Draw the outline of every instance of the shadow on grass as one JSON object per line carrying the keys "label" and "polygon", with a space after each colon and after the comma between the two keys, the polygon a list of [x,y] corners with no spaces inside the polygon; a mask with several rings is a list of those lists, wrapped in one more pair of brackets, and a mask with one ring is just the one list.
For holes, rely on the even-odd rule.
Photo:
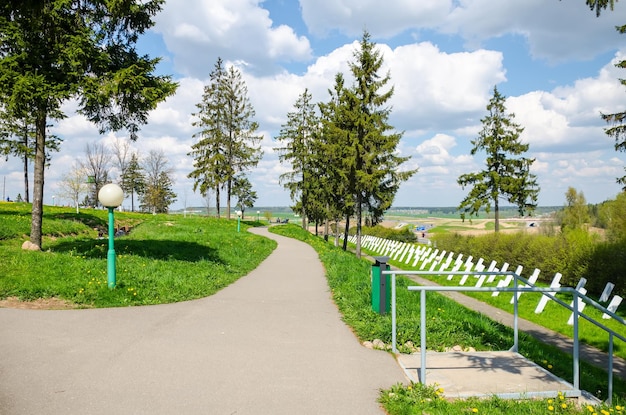
{"label": "shadow on grass", "polygon": [[85,213],[68,213],[64,212],[62,213],[44,213],[43,217],[49,219],[72,220],[81,223],[90,228],[94,228],[105,229],[108,225],[106,218],[102,218],[91,214]]}
{"label": "shadow on grass", "polygon": [[[134,255],[157,260],[174,260],[192,262],[196,262],[204,260],[219,264],[225,264],[225,262],[220,258],[216,249],[192,242],[181,241],[151,240],[142,241],[138,240],[128,240],[121,238],[115,241],[115,250],[117,254],[130,255]],[[88,258],[105,258],[108,250],[108,239],[100,239],[88,240],[84,239],[82,240],[62,241],[50,244],[49,247],[53,252],[74,252],[78,255]]]}

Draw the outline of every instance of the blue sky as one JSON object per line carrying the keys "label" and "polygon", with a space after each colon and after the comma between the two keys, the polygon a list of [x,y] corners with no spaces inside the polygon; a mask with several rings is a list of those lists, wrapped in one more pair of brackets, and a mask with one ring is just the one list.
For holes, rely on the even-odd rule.
{"label": "blue sky", "polygon": [[[163,57],[158,72],[170,74],[180,83],[179,91],[155,110],[132,148],[141,155],[151,150],[164,151],[172,166],[178,200],[173,207],[206,205],[204,199],[194,192],[187,176],[193,162],[187,155],[194,141],[193,114],[217,57],[241,69],[262,135],[263,160],[248,175],[259,196],[258,206],[289,206],[292,202],[277,178],[290,167],[280,164],[274,151],[275,138],[299,94],[307,87],[316,101],[326,101],[336,72],[348,73],[347,65],[365,27],[385,57],[385,70],[389,70],[395,90],[391,122],[397,130],[405,132],[398,151],[411,158],[405,167],[420,169],[412,179],[402,185],[396,197],[395,206],[457,206],[467,192],[455,184],[459,175],[484,168],[484,154],[470,155],[470,141],[478,135],[494,85],[507,97],[507,107],[525,129],[521,140],[530,144],[529,156],[537,159],[531,170],[539,177],[539,205],[563,205],[568,186],[583,192],[589,203],[598,203],[614,197],[620,190],[614,179],[624,174],[624,154],[615,152],[612,140],[604,134],[600,113],[626,110],[626,89],[617,82],[626,74],[613,66],[618,59],[626,59],[626,35],[619,35],[613,28],[626,23],[626,5],[621,2],[597,19],[582,0],[419,0],[265,0],[167,0],[154,28],[142,38],[138,48],[146,54]],[[126,136],[124,132],[99,135],[97,129],[75,113],[75,102],[64,105],[68,118],[51,127],[51,131],[65,139],[60,153],[53,155],[51,168],[46,172],[45,204],[63,200],[57,183],[75,161],[83,157],[86,142],[109,144]],[[21,167],[16,160],[0,161],[0,173],[6,180],[6,194],[13,198],[23,190]]]}

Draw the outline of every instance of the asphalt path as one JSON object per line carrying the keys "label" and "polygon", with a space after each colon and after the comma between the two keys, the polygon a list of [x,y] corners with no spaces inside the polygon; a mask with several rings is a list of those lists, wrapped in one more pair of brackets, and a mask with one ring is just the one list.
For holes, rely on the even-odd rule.
{"label": "asphalt path", "polygon": [[278,241],[278,247],[256,270],[212,296],[198,300],[157,306],[76,310],[36,310],[0,309],[0,415],[29,414],[384,414],[377,401],[379,390],[407,380],[392,354],[364,348],[345,324],[331,299],[323,268],[314,250],[307,244],[272,234],[265,229],[253,229],[258,233]]}

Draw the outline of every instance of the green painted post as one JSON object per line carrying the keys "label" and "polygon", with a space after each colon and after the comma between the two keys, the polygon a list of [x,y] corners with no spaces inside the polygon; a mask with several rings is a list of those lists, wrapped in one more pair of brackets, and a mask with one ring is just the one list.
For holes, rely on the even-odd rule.
{"label": "green painted post", "polygon": [[116,256],[114,248],[114,207],[108,207],[108,215],[109,225],[108,229],[109,239],[109,246],[107,258],[107,270],[108,288],[113,289],[116,285]]}
{"label": "green painted post", "polygon": [[390,276],[382,274],[382,271],[391,269],[387,263],[390,257],[384,256],[379,257],[374,257],[375,263],[372,267],[372,273],[371,277],[372,282],[371,286],[372,294],[372,309],[379,314],[385,314],[389,311],[391,291],[390,280]]}

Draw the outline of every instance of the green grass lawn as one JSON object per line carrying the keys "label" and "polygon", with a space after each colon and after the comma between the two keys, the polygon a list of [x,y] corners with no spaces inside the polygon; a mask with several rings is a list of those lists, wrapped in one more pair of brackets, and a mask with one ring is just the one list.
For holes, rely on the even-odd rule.
{"label": "green grass lawn", "polygon": [[[538,314],[534,312],[542,294],[525,293],[519,297],[518,308],[520,317],[572,338],[573,334],[573,326],[566,324],[572,312],[550,300],[543,312]],[[583,342],[606,352],[608,351],[608,333],[582,318],[579,321],[579,339]],[[512,293],[501,293],[495,297],[491,293],[469,292],[463,292],[467,295],[513,314],[514,306],[510,302]],[[602,318],[602,313],[591,307],[586,307],[583,312],[614,331],[626,335],[623,324],[612,319],[606,320]],[[450,286],[456,286],[460,284],[461,276],[454,276],[452,280],[447,280],[448,274],[438,275],[425,275],[421,277],[434,281],[439,285]],[[413,259],[409,264],[393,259],[389,263],[396,268],[408,271],[420,271],[421,261],[412,267]],[[626,344],[618,339],[614,340],[614,355],[626,359]],[[573,300],[570,295],[560,294],[556,297],[569,304]],[[470,276],[464,286],[474,286],[476,282],[476,277]],[[483,287],[496,287],[498,279],[491,283],[484,282]],[[622,317],[626,317],[623,305],[617,313]],[[373,251],[363,250],[369,254],[376,255]],[[508,271],[514,270],[512,266]],[[446,270],[451,271],[451,266]],[[546,285],[538,283],[538,286]]]}
{"label": "green grass lawn", "polygon": [[[380,339],[388,345],[391,341],[391,318],[389,314],[380,315],[372,310],[371,303],[370,261],[357,259],[352,253],[344,252],[294,225],[273,227],[270,231],[305,241],[314,247],[325,267],[332,296],[345,320],[361,341]],[[508,350],[513,343],[513,330],[436,293],[430,293],[427,298],[429,312],[427,322],[427,349],[440,350],[457,345],[464,347],[473,347],[477,350]],[[418,385],[398,385],[381,393],[381,400],[389,414],[437,414],[472,413],[475,407],[479,413],[504,414],[564,413],[573,414],[588,413],[570,408],[556,408],[556,412],[549,410],[547,401],[524,401],[512,409],[511,404],[500,404],[488,401],[471,401],[448,406],[448,401],[434,399],[432,393]],[[405,288],[416,283],[404,277],[398,277],[397,284],[398,345],[401,352],[407,350],[403,345],[409,341],[419,345],[420,322],[419,309],[419,295],[410,292]],[[539,342],[530,336],[520,333],[520,353],[566,380],[572,381],[572,357],[552,347]],[[581,388],[606,399],[607,387],[607,373],[581,361]],[[620,379],[614,379],[614,402],[620,402],[626,399],[626,382]]]}
{"label": "green grass lawn", "polygon": [[274,250],[276,242],[245,232],[248,225],[244,222],[239,233],[236,221],[203,217],[183,217],[179,215],[155,215],[124,212],[115,212],[117,226],[129,226],[133,228],[129,234],[115,239],[115,249],[117,256],[117,287],[112,290],[107,287],[107,263],[108,239],[99,239],[96,228],[106,229],[107,211],[86,209],[77,214],[68,208],[44,207],[43,231],[45,235],[41,252],[24,251],[20,248],[30,229],[30,204],[2,203],[0,207],[0,229],[4,230],[0,242],[0,298],[17,297],[23,300],[56,297],[82,307],[109,307],[176,302],[208,296],[235,281],[252,270]]}

